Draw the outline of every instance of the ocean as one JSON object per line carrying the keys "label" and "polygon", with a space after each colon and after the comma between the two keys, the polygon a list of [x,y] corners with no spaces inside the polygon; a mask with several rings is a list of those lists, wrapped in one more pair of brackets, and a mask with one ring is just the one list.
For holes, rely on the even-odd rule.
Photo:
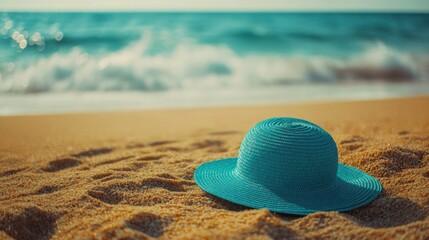
{"label": "ocean", "polygon": [[429,14],[369,13],[0,13],[0,115],[161,108],[276,103],[329,100],[370,99],[429,94]]}

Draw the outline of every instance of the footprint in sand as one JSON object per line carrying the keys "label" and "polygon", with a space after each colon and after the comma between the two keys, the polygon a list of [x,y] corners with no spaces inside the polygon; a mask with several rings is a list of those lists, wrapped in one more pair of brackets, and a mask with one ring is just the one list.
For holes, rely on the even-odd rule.
{"label": "footprint in sand", "polygon": [[349,151],[354,151],[360,149],[363,145],[362,143],[366,141],[367,140],[359,136],[353,136],[349,139],[347,139],[340,142],[340,146],[344,148]]}
{"label": "footprint in sand", "polygon": [[130,142],[126,144],[125,147],[125,148],[129,149],[140,148],[144,148],[146,145],[144,143]]}
{"label": "footprint in sand", "polygon": [[116,173],[108,172],[106,173],[100,173],[93,176],[92,177],[93,180],[99,180],[101,182],[106,182],[112,180],[119,179],[123,179],[128,177],[128,175],[127,174],[115,172]]}
{"label": "footprint in sand", "polygon": [[151,161],[158,160],[166,156],[167,155],[150,155],[142,157],[141,157],[136,160],[143,161]]}
{"label": "footprint in sand", "polygon": [[88,157],[93,157],[98,155],[107,154],[113,151],[115,149],[111,148],[103,147],[105,148],[97,148],[91,149],[81,152],[74,154],[70,155],[77,158]]}
{"label": "footprint in sand", "polygon": [[60,159],[49,162],[49,166],[45,167],[41,169],[47,172],[54,172],[77,166],[82,163],[81,162],[81,161],[75,158],[62,158],[64,159]]}
{"label": "footprint in sand", "polygon": [[[81,152],[75,154],[71,154],[70,157],[67,157],[49,162],[48,166],[42,168],[43,171],[50,172],[54,172],[62,170],[80,165],[82,163],[80,159],[83,158],[87,158],[109,153],[113,151],[115,149],[111,148],[95,148],[93,149],[92,149]],[[117,160],[113,160],[116,161],[120,161],[121,159]]]}
{"label": "footprint in sand", "polygon": [[59,186],[54,186],[56,185],[51,186],[47,185],[49,186],[44,186],[42,187],[38,190],[37,190],[35,194],[37,195],[48,194],[55,192],[61,189],[61,187]]}
{"label": "footprint in sand", "polygon": [[[423,220],[428,216],[424,209],[414,202],[408,199],[400,197],[386,196],[381,196],[364,207],[350,211],[348,213],[359,220],[359,224],[374,228],[386,228],[399,226],[407,224],[421,220]],[[390,219],[387,221],[383,221],[383,219]]]}
{"label": "footprint in sand", "polygon": [[93,180],[96,180],[103,179],[103,178],[111,176],[113,173],[106,172],[108,173],[100,173],[93,176],[92,177]]}
{"label": "footprint in sand", "polygon": [[136,171],[142,168],[145,165],[142,163],[131,163],[131,164],[125,167],[114,168],[111,170],[116,171],[123,171],[127,172]]}
{"label": "footprint in sand", "polygon": [[241,132],[237,131],[220,131],[218,132],[212,132],[208,134],[212,135],[216,135],[214,136],[219,135],[229,135],[238,134]]}
{"label": "footprint in sand", "polygon": [[158,174],[157,177],[168,179],[178,179],[176,177],[168,173],[164,173],[162,174]]}
{"label": "footprint in sand", "polygon": [[15,239],[50,239],[54,232],[56,227],[56,222],[57,216],[54,214],[43,210],[37,207],[29,207],[31,208],[18,209],[20,210],[14,209],[8,212],[8,210],[0,212],[0,227],[6,234]]}
{"label": "footprint in sand", "polygon": [[163,140],[165,141],[155,141],[148,144],[148,146],[154,147],[155,146],[159,146],[169,144],[177,142],[175,141]]}
{"label": "footprint in sand", "polygon": [[133,158],[135,156],[129,155],[131,156],[126,156],[118,158],[112,159],[105,161],[94,164],[94,167],[110,164],[126,160]]}
{"label": "footprint in sand", "polygon": [[7,171],[0,173],[0,177],[5,177],[10,176],[23,171],[27,169],[28,168],[20,168],[16,169],[8,170]]}
{"label": "footprint in sand", "polygon": [[399,130],[398,135],[403,135],[401,136],[408,135],[411,133],[409,131],[400,131]]}
{"label": "footprint in sand", "polygon": [[387,160],[385,166],[387,170],[397,173],[406,169],[414,168],[418,168],[422,166],[422,162],[423,158],[427,153],[422,151],[409,149],[400,147],[396,147],[386,151],[380,154],[380,157]]}
{"label": "footprint in sand", "polygon": [[394,147],[383,151],[378,154],[368,162],[371,162],[373,166],[371,173],[378,177],[388,177],[403,171],[407,169],[419,168],[423,166],[423,158],[429,153],[422,151],[418,150],[414,150],[401,147]]}
{"label": "footprint in sand", "polygon": [[132,230],[140,232],[155,238],[159,237],[163,234],[164,230],[164,228],[168,226],[172,221],[170,218],[163,218],[154,214],[145,212],[141,213],[139,213],[133,216],[128,220],[126,222],[126,226],[132,229]]}
{"label": "footprint in sand", "polygon": [[205,140],[203,141],[197,142],[192,144],[193,149],[202,149],[207,148],[209,152],[217,153],[224,152],[228,151],[229,150],[223,147],[225,143],[224,141],[218,140]]}
{"label": "footprint in sand", "polygon": [[[186,190],[184,186],[195,184],[193,182],[184,180],[178,180],[156,177],[154,178],[147,178],[140,182],[128,182],[116,183],[101,187],[96,187],[89,191],[88,190],[88,195],[109,204],[114,204],[143,205],[147,205],[147,206],[169,201],[175,197],[171,194],[185,192]],[[153,191],[161,189],[170,192],[171,195],[166,195],[161,198]]]}
{"label": "footprint in sand", "polygon": [[177,141],[165,140],[161,140],[163,141],[157,141],[151,142],[147,144],[135,142],[131,142],[127,143],[125,147],[129,149],[139,148],[143,148],[147,146],[152,147],[160,146],[169,144],[174,143]]}
{"label": "footprint in sand", "polygon": [[359,136],[353,136],[349,139],[343,140],[339,143],[342,144],[348,144],[350,143],[363,142],[367,140]]}

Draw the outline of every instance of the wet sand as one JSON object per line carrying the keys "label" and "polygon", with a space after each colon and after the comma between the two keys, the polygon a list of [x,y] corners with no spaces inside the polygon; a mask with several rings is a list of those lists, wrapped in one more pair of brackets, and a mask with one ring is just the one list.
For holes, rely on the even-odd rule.
{"label": "wet sand", "polygon": [[[126,238],[197,239],[220,238],[283,239],[287,238],[326,239],[376,238],[393,239],[429,239],[429,96],[416,98],[370,101],[213,108],[163,110],[8,117],[0,117],[0,239],[95,239]],[[303,217],[245,208],[204,193],[193,181],[193,173],[198,164],[215,159],[236,156],[241,141],[247,130],[258,121],[275,116],[291,116],[303,118],[314,122],[332,134],[339,148],[340,162],[359,168],[378,178],[384,186],[382,194],[369,205],[345,213],[319,212]]]}

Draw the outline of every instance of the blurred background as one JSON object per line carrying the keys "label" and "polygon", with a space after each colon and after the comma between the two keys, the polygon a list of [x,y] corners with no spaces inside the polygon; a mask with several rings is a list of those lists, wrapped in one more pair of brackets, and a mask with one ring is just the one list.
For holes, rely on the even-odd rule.
{"label": "blurred background", "polygon": [[425,95],[429,94],[429,3],[417,0],[409,1],[342,1],[329,0],[321,6],[321,2],[308,0],[300,3],[272,0],[262,2],[246,1],[207,3],[189,0],[172,3],[168,1],[91,1],[90,5],[80,0],[67,3],[43,1],[18,1],[0,0],[0,115],[161,108],[218,106],[229,105],[386,98],[404,96]]}

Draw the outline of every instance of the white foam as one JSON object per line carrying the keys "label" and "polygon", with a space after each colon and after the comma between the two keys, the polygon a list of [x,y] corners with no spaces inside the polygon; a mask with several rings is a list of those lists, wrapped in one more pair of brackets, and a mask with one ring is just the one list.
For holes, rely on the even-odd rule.
{"label": "white foam", "polygon": [[419,58],[393,50],[381,43],[377,43],[353,57],[346,59],[339,59],[322,56],[314,56],[310,57],[300,56],[252,55],[240,56],[225,46],[206,45],[189,42],[179,44],[170,53],[148,54],[147,49],[152,43],[150,37],[143,37],[138,41],[119,51],[99,56],[90,55],[77,48],[65,54],[54,54],[23,66],[16,63],[12,72],[2,72],[0,82],[0,92],[17,93],[83,91],[159,91],[173,89],[190,89],[195,90],[249,87],[284,84],[294,84],[318,82],[331,82],[371,80],[420,81],[427,81],[429,74],[429,60]]}

